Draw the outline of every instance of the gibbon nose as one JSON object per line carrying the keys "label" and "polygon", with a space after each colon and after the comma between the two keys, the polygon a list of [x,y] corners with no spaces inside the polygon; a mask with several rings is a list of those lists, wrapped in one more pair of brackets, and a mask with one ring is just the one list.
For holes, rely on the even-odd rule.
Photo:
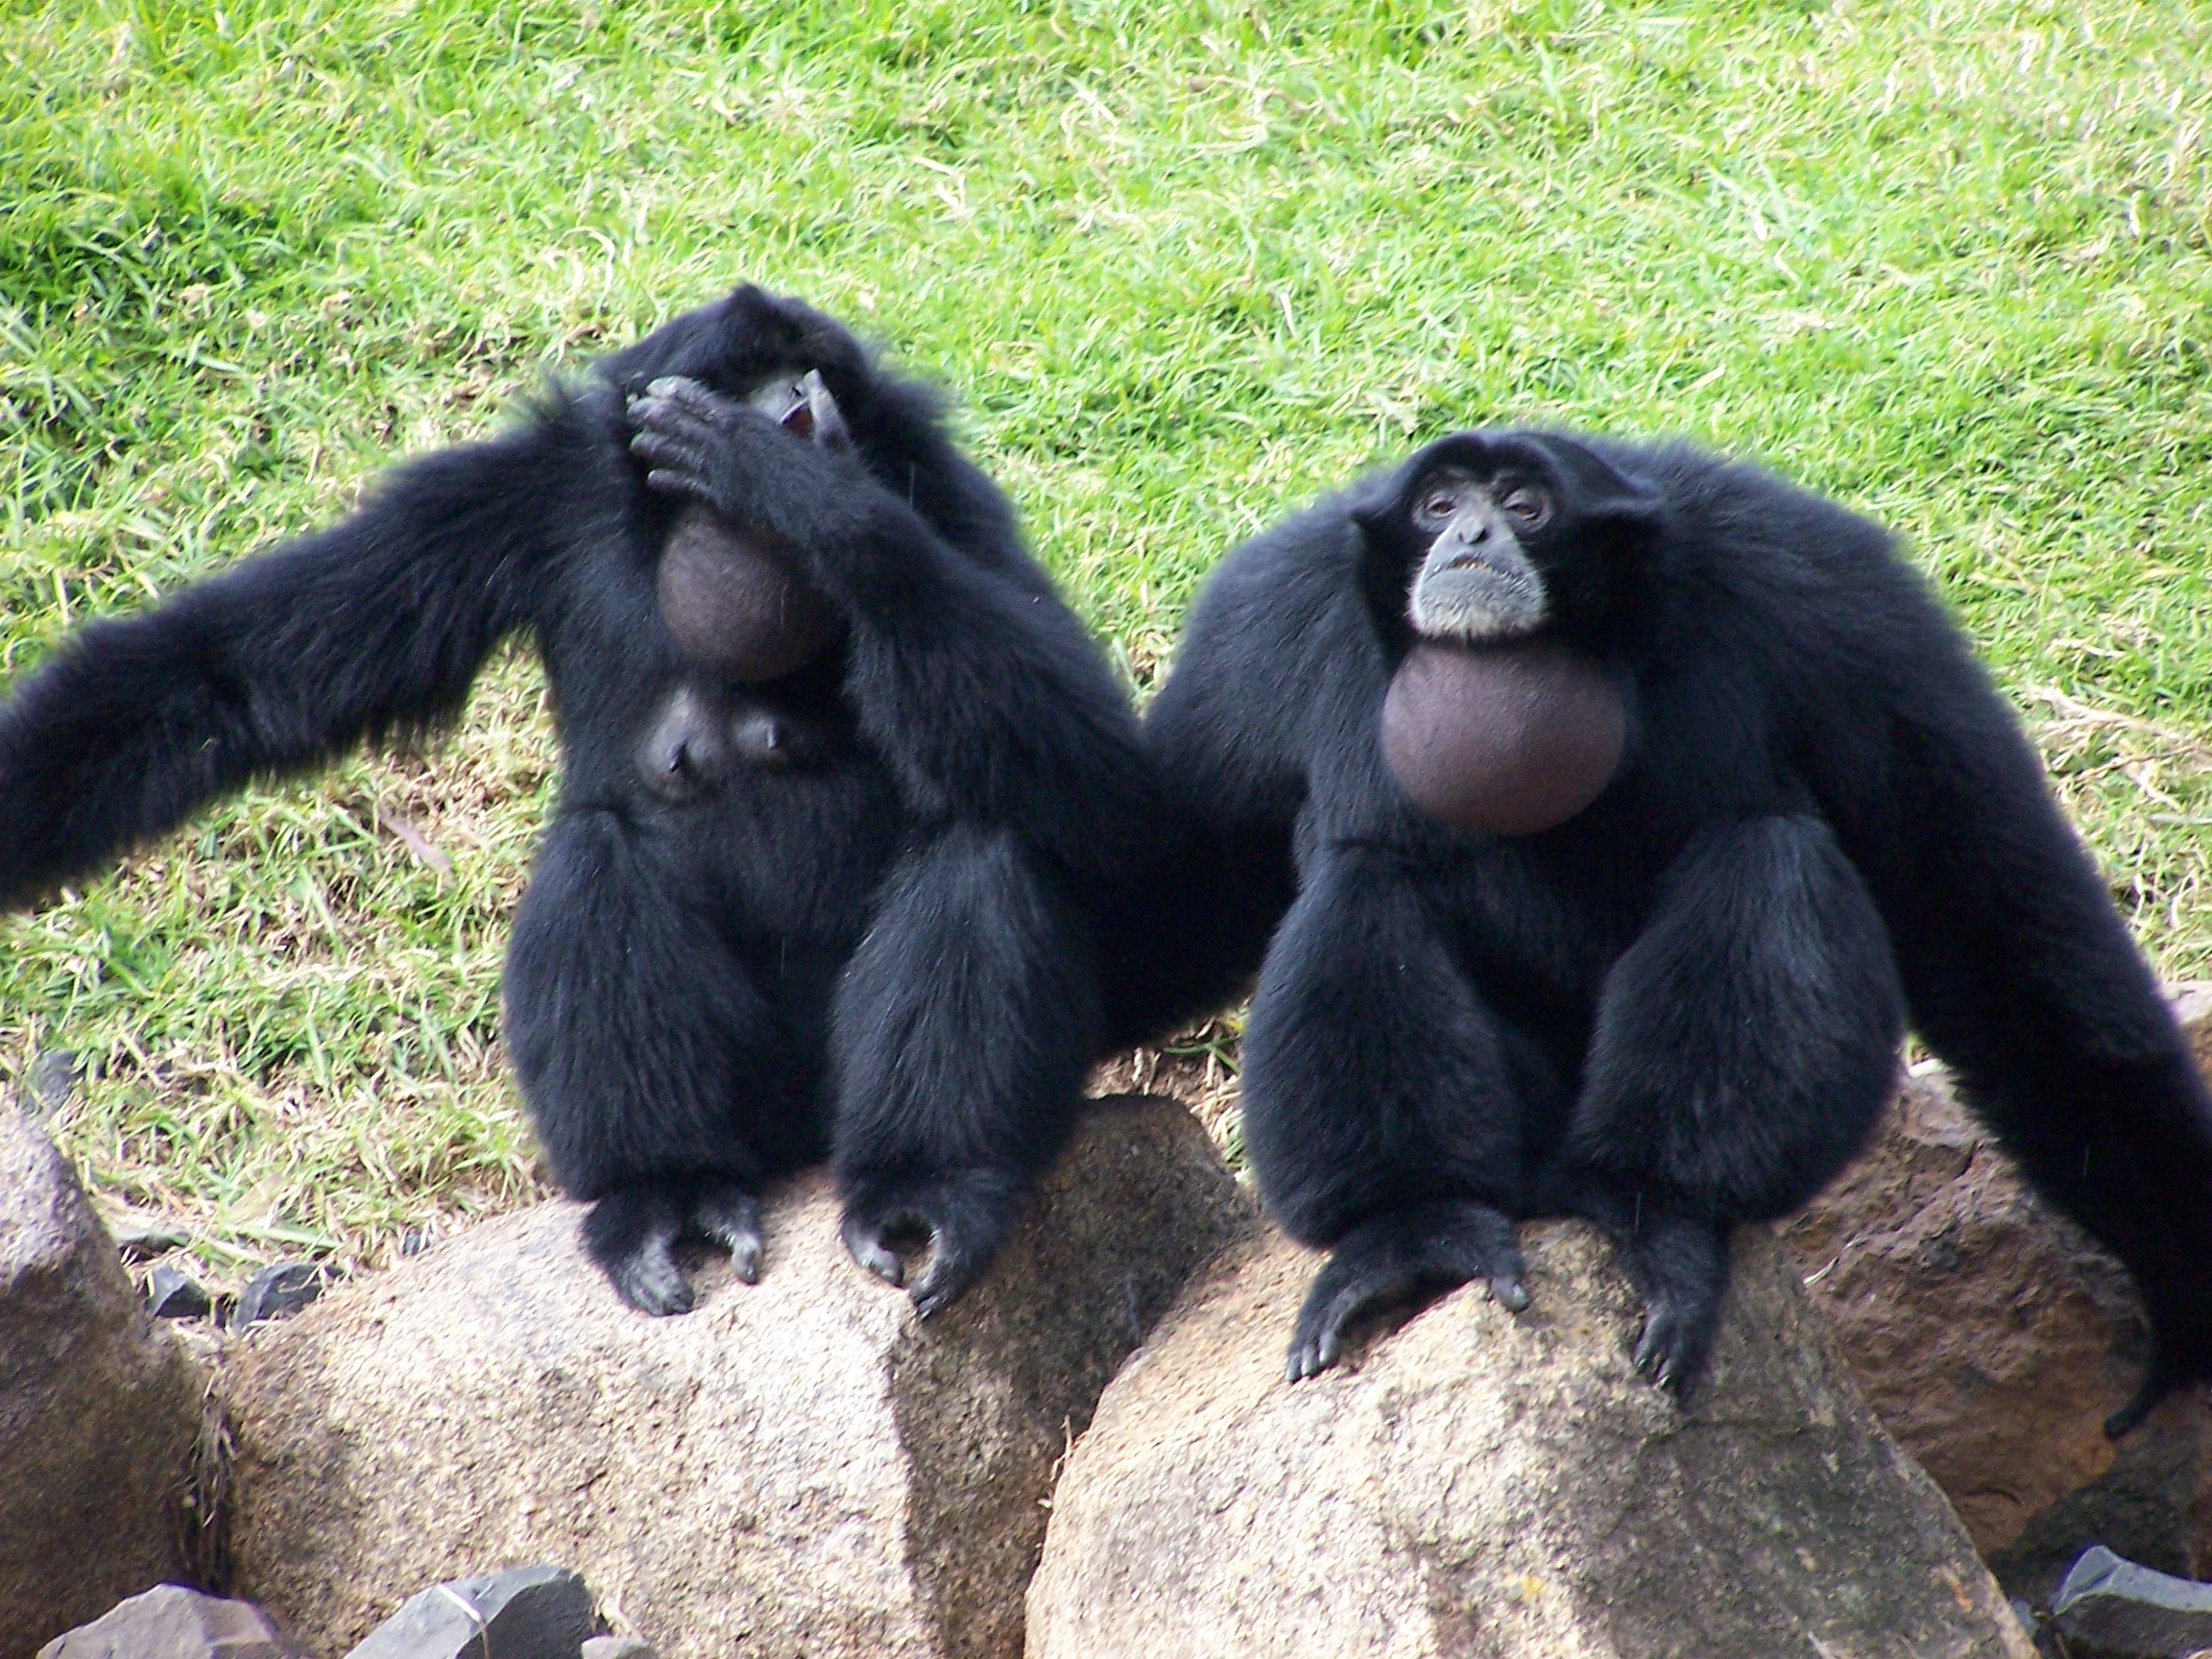
{"label": "gibbon nose", "polygon": [[1449,532],[1455,550],[1445,564],[1448,569],[1460,569],[1489,563],[1485,555],[1492,529],[1486,520],[1480,520],[1470,529],[1455,528]]}

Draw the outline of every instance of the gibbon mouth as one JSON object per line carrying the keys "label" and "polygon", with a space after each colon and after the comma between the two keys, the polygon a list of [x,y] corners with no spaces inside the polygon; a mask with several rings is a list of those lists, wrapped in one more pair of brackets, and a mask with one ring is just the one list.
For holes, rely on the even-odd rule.
{"label": "gibbon mouth", "polygon": [[1431,576],[1431,582],[1439,577],[1449,578],[1453,586],[1479,591],[1507,590],[1517,592],[1526,590],[1530,585],[1529,576],[1524,567],[1503,558],[1493,556],[1480,551],[1469,551],[1455,555]]}
{"label": "gibbon mouth", "polygon": [[1548,609],[1540,584],[1526,569],[1473,549],[1456,553],[1417,581],[1408,600],[1408,617],[1417,633],[1431,638],[1473,642],[1508,638],[1531,631],[1543,621]]}

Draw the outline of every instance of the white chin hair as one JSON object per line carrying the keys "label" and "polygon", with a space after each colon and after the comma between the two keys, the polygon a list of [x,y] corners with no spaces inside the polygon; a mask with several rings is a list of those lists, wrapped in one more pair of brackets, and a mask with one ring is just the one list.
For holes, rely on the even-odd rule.
{"label": "white chin hair", "polygon": [[1415,631],[1426,638],[1484,645],[1530,632],[1543,620],[1543,607],[1512,607],[1502,609],[1456,594],[1441,605],[1417,592],[1409,606],[1409,618]]}

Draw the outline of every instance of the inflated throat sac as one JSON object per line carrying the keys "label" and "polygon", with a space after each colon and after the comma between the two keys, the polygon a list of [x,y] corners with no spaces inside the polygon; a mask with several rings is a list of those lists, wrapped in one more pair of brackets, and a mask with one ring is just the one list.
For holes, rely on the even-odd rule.
{"label": "inflated throat sac", "polygon": [[696,502],[680,510],[662,550],[658,570],[658,599],[662,617],[680,649],[688,659],[731,681],[753,684],[779,679],[819,660],[837,642],[840,615],[828,599],[801,580],[784,552]]}
{"label": "inflated throat sac", "polygon": [[1379,728],[1386,764],[1409,799],[1428,815],[1461,830],[1505,835],[1528,835],[1562,824],[1598,800],[1619,770],[1625,740],[1626,713],[1619,688],[1589,660],[1549,641],[1473,648],[1420,642],[1405,658],[1386,692]]}

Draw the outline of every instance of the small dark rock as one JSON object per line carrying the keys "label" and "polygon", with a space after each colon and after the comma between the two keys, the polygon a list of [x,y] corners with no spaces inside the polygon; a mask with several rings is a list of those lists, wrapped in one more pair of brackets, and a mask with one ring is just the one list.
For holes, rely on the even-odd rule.
{"label": "small dark rock", "polygon": [[230,1319],[230,1330],[241,1333],[253,1324],[294,1315],[319,1297],[330,1277],[322,1265],[308,1261],[275,1263],[256,1273],[240,1295]]}
{"label": "small dark rock", "polygon": [[38,1659],[298,1659],[299,1649],[286,1640],[265,1612],[248,1602],[217,1599],[175,1584],[164,1584],[124,1600],[99,1620],[65,1632],[39,1648]]}
{"label": "small dark rock", "polygon": [[121,1253],[129,1260],[145,1261],[190,1242],[189,1231],[165,1218],[131,1211],[102,1210],[100,1217]]}
{"label": "small dark rock", "polygon": [[589,1593],[581,1575],[560,1566],[541,1565],[441,1584],[417,1594],[349,1653],[345,1659],[579,1659],[585,1640],[593,1635],[596,1623]]}
{"label": "small dark rock", "polygon": [[2093,1546],[2078,1559],[2052,1602],[2054,1621],[2069,1642],[2103,1654],[2159,1659],[2212,1646],[2212,1585],[2163,1574],[2128,1560],[2102,1546]]}
{"label": "small dark rock", "polygon": [[148,1285],[148,1310],[153,1317],[159,1319],[193,1318],[209,1314],[212,1306],[208,1291],[173,1266],[162,1264],[154,1269]]}
{"label": "small dark rock", "polygon": [[2018,1597],[2012,1597],[2008,1604],[2040,1659],[2070,1659],[2056,1627],[2043,1618],[2030,1601]]}
{"label": "small dark rock", "polygon": [[398,1245],[399,1255],[404,1258],[411,1258],[420,1255],[431,1247],[436,1241],[436,1236],[421,1229],[409,1229],[402,1233]]}
{"label": "small dark rock", "polygon": [[36,1118],[44,1119],[66,1105],[75,1088],[78,1072],[76,1054],[71,1050],[55,1048],[43,1051],[34,1061],[25,1078],[25,1104]]}
{"label": "small dark rock", "polygon": [[593,1637],[583,1643],[581,1652],[582,1659],[659,1659],[657,1651],[641,1639],[632,1636],[606,1635]]}

